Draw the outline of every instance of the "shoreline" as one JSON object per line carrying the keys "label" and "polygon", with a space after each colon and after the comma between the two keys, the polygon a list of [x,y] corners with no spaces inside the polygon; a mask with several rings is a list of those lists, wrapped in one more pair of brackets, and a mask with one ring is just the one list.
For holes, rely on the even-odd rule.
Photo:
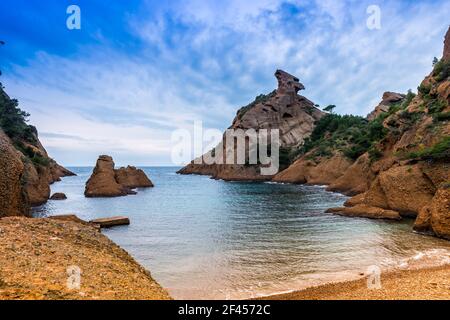
{"label": "shoreline", "polygon": [[362,276],[361,279],[337,281],[309,287],[304,289],[258,297],[251,300],[450,300],[450,261],[446,265],[406,269],[398,269],[382,272],[380,278],[381,289],[369,289],[367,284],[368,280],[368,276]]}

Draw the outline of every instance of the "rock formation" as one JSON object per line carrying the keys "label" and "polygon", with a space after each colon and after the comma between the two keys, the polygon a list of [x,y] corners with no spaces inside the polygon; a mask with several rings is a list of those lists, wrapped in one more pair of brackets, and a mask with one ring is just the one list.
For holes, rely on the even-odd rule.
{"label": "rock formation", "polygon": [[398,93],[392,92],[385,92],[382,97],[382,101],[375,108],[367,117],[368,120],[371,121],[375,119],[383,113],[386,113],[394,103],[397,103],[403,100],[406,96],[406,95]]}
{"label": "rock formation", "polygon": [[[309,136],[313,130],[315,121],[321,118],[325,114],[315,107],[314,103],[303,96],[297,94],[299,90],[303,90],[304,86],[300,83],[299,79],[281,70],[276,70],[275,75],[278,82],[278,89],[269,94],[258,96],[255,101],[239,110],[229,129],[240,130],[254,129],[258,132],[262,129],[279,129],[280,139],[280,153],[285,156],[284,161],[280,160],[280,167],[285,167],[290,164],[291,152],[303,144],[305,138]],[[200,164],[194,161],[178,172],[182,174],[197,174],[210,175],[214,178],[228,180],[270,180],[272,175],[261,175],[260,171],[261,165],[247,164],[203,164],[200,157]],[[225,133],[224,140],[214,150],[222,148],[225,156],[228,151],[225,147]],[[209,151],[203,158],[210,157],[213,151]],[[247,147],[246,156],[248,152]]]}
{"label": "rock formation", "polygon": [[101,155],[98,159],[92,175],[86,183],[85,196],[88,197],[115,197],[124,196],[137,193],[131,189],[139,187],[153,187],[152,183],[142,170],[129,166],[126,168],[114,169],[115,165],[111,156]]}
{"label": "rock formation", "polygon": [[52,159],[48,155],[38,138],[37,130],[20,119],[14,121],[8,120],[3,122],[1,117],[6,117],[7,113],[12,111],[17,112],[21,110],[17,109],[17,101],[10,99],[4,90],[0,86],[0,206],[0,217],[7,216],[29,215],[31,206],[41,205],[49,199],[50,193],[50,189],[49,185],[65,176],[74,175],[73,173],[59,165]]}
{"label": "rock formation", "polygon": [[[336,132],[322,132],[324,138],[304,153],[289,167],[275,176],[273,181],[295,183],[327,184],[329,190],[342,192],[354,196],[345,203],[344,208],[332,208],[328,212],[347,216],[398,220],[404,217],[416,217],[414,230],[431,233],[440,237],[450,239],[450,194],[449,190],[450,174],[450,58],[449,54],[450,28],[446,36],[443,58],[436,64],[430,75],[426,77],[419,87],[417,96],[411,93],[404,95],[388,92],[383,94],[383,100],[368,117],[369,122],[360,124],[370,130],[375,130],[381,135],[372,141],[365,141],[366,145],[362,155],[358,155],[351,146],[355,141],[366,137],[359,132],[358,136],[332,135]],[[350,151],[347,155],[342,150],[346,148]],[[338,147],[335,142],[342,143]],[[357,158],[351,158],[356,154]]]}
{"label": "rock formation", "polygon": [[131,189],[136,188],[140,188],[153,187],[154,185],[141,169],[137,169],[137,168],[132,166],[128,166],[128,167],[115,170],[115,177],[117,182],[122,185]]}

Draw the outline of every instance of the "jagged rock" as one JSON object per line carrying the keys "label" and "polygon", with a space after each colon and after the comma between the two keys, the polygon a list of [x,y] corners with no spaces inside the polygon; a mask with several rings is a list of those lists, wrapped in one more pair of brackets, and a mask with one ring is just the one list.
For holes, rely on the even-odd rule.
{"label": "jagged rock", "polygon": [[50,200],[66,200],[67,198],[67,196],[63,193],[54,193],[50,198]]}
{"label": "jagged rock", "polygon": [[[247,106],[240,109],[235,118],[230,129],[254,129],[258,131],[261,129],[279,129],[280,137],[280,147],[286,150],[297,147],[303,144],[305,138],[309,136],[313,130],[315,121],[321,118],[325,114],[315,107],[314,103],[304,97],[297,94],[298,91],[305,88],[299,81],[299,79],[281,70],[274,72],[278,82],[278,89],[269,94],[259,96],[254,102]],[[210,175],[217,179],[232,180],[270,180],[274,175],[261,175],[260,170],[261,165],[219,164],[208,165],[206,164],[198,164],[194,161],[177,173],[186,174],[199,174]],[[224,150],[224,155],[228,154],[224,143],[223,142],[215,149]],[[208,152],[202,157],[210,157],[212,152]]]}
{"label": "jagged rock", "polygon": [[129,188],[138,188],[153,187],[154,185],[146,175],[143,170],[137,168],[132,166],[127,166],[129,167],[119,169],[115,171],[115,175],[116,181],[120,184]]}
{"label": "jagged rock", "polygon": [[361,156],[350,166],[345,170],[341,176],[331,183],[327,189],[329,191],[334,191],[341,192],[348,195],[356,195],[364,192],[369,189],[370,185],[374,178],[374,174],[371,169],[371,163],[369,157],[370,156],[366,153]]}
{"label": "jagged rock", "polygon": [[85,194],[86,197],[110,197],[125,196],[129,193],[130,189],[121,185],[117,182],[115,178],[114,163],[112,157],[105,155],[101,155],[98,159],[92,175],[86,183]]}
{"label": "jagged rock", "polygon": [[136,194],[136,192],[131,190],[132,188],[139,187],[152,187],[153,185],[142,170],[139,170],[134,167],[122,168],[118,170],[113,169],[115,165],[111,156],[101,155],[98,159],[92,175],[86,183],[85,194],[86,197],[114,197],[125,196],[131,194]]}
{"label": "jagged rock", "polygon": [[430,204],[421,209],[414,225],[414,230],[421,232],[431,232],[437,236],[450,240],[450,185],[446,184],[436,192]]}
{"label": "jagged rock", "polygon": [[405,95],[403,94],[392,92],[384,92],[383,96],[382,97],[382,101],[375,108],[367,117],[368,120],[371,121],[375,119],[381,114],[389,111],[389,109],[392,105],[393,104],[402,101],[405,97]]}
{"label": "jagged rock", "polygon": [[273,179],[274,182],[294,183],[320,184],[321,185],[330,184],[340,177],[351,164],[349,160],[340,154],[335,154],[333,157],[324,159],[317,164],[309,159],[308,161],[308,156],[303,157],[298,160],[288,168],[276,175]]}

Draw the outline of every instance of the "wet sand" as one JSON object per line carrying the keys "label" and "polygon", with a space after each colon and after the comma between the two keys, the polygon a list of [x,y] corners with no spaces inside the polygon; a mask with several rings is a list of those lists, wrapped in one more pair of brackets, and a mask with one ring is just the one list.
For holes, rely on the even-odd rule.
{"label": "wet sand", "polygon": [[436,267],[407,270],[398,270],[381,274],[381,289],[368,289],[368,279],[365,277],[358,280],[333,283],[323,285],[289,293],[260,298],[260,299],[269,300],[450,300],[450,265]]}

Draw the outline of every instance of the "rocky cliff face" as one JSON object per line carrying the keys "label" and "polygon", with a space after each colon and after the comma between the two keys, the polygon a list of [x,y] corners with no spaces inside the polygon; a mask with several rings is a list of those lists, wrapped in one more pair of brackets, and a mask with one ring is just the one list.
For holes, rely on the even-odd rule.
{"label": "rocky cliff face", "polygon": [[[305,138],[309,136],[314,127],[314,123],[325,114],[315,107],[313,102],[298,94],[298,90],[303,90],[304,86],[299,81],[299,79],[281,70],[274,72],[278,82],[278,89],[267,95],[261,95],[256,98],[254,102],[240,109],[232,123],[230,129],[254,129],[258,132],[262,129],[272,130],[273,129],[279,129],[280,149],[282,160],[280,164],[282,167],[288,165],[290,161],[291,153],[303,144]],[[272,176],[260,175],[260,165],[216,164],[211,165],[203,164],[197,164],[193,162],[178,172],[182,174],[197,174],[210,175],[217,179],[232,180],[270,180]],[[216,148],[224,148],[224,154],[226,154],[225,145],[224,141]],[[211,155],[209,151],[204,157]]]}
{"label": "rocky cliff face", "polygon": [[5,216],[12,216],[29,215],[31,206],[39,205],[44,203],[49,199],[50,193],[50,185],[64,176],[73,175],[73,173],[57,164],[54,160],[50,158],[38,138],[37,130],[33,127],[12,119],[10,116],[10,110],[16,112],[21,109],[14,109],[15,100],[11,100],[1,87],[0,89],[0,197],[0,217]]}
{"label": "rocky cliff face", "polygon": [[396,103],[401,102],[406,96],[406,95],[398,93],[392,92],[385,92],[382,97],[382,101],[375,108],[367,117],[368,120],[371,121],[375,119],[382,114],[388,112],[391,106]]}
{"label": "rocky cliff face", "polygon": [[[329,209],[331,212],[343,215],[399,220],[403,217],[417,217],[415,230],[429,232],[441,237],[450,239],[450,211],[449,206],[450,158],[450,58],[449,54],[450,28],[446,36],[443,58],[435,65],[433,70],[419,86],[417,96],[410,93],[403,95],[392,93],[385,93],[381,102],[369,116],[367,124],[361,123],[354,130],[366,127],[369,132],[373,130],[379,134],[369,135],[370,139],[363,135],[346,135],[335,129],[336,122],[350,121],[339,117],[328,122],[321,120],[317,126],[325,132],[310,149],[288,168],[274,177],[274,181],[295,183],[328,184],[330,190],[343,192],[355,196],[346,202],[346,207]],[[363,140],[362,156],[355,152],[342,152],[342,145],[335,146],[343,141],[351,145]],[[354,147],[347,147],[347,151],[361,151]],[[325,128],[334,128],[329,131]]]}
{"label": "rocky cliff face", "polygon": [[115,165],[111,156],[101,155],[98,159],[92,175],[86,183],[85,196],[88,197],[115,197],[124,196],[137,193],[131,190],[135,188],[153,187],[153,183],[148,178],[142,170],[129,166],[126,168],[114,169]]}

